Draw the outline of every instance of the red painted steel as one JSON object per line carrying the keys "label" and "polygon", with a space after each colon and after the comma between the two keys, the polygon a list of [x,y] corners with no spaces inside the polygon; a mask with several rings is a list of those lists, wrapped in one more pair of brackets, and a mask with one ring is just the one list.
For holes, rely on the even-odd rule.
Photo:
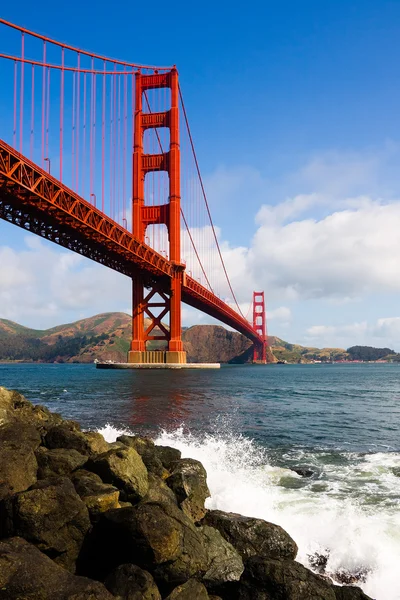
{"label": "red painted steel", "polygon": [[[145,242],[147,226],[157,224],[165,224],[168,230],[169,244],[169,257],[174,270],[168,285],[168,302],[163,312],[163,317],[169,311],[170,327],[165,333],[169,352],[183,352],[183,344],[181,338],[181,294],[184,266],[181,262],[180,249],[180,159],[179,136],[179,99],[178,76],[176,69],[172,69],[169,73],[146,75],[136,73],[134,146],[133,163],[133,201],[132,212],[133,234],[139,241]],[[145,297],[142,280],[135,281],[133,283],[133,315],[131,352],[142,352],[146,350],[146,342],[152,339],[150,333],[155,327],[160,325],[159,317],[150,312],[148,303],[160,287],[152,287],[149,294]],[[169,178],[169,204],[151,206],[146,205],[145,192],[145,178],[147,174],[156,171],[167,171]],[[143,150],[143,137],[146,129],[161,127],[168,127],[170,131],[170,147],[168,151],[157,154],[145,154]],[[143,113],[143,96],[148,89],[169,88],[171,92],[171,106],[169,110],[157,113]],[[151,320],[152,326],[145,330],[143,325],[145,311]]]}
{"label": "red painted steel", "polygon": [[[262,292],[262,313],[261,330],[256,317],[252,326],[241,312],[228,277],[207,201],[175,67],[144,67],[84,51],[40,35],[0,19],[0,24],[18,30],[21,41],[20,56],[0,52],[0,58],[14,61],[14,94],[12,139],[14,148],[0,139],[0,217],[23,228],[131,277],[133,282],[132,351],[145,351],[147,341],[164,340],[175,357],[184,352],[181,335],[181,301],[204,312],[242,333],[255,343],[255,360],[266,362],[266,328],[264,296]],[[214,293],[190,229],[181,206],[181,171],[179,112],[180,100],[202,194],[216,247],[229,288],[238,308],[239,313]],[[181,255],[181,217],[208,288],[186,274]],[[163,171],[168,174],[168,200],[158,191],[158,201],[153,182],[151,206],[145,196],[145,177]],[[169,248],[165,256],[150,247],[150,238],[146,234],[147,226],[166,225]],[[128,231],[126,184],[131,176],[128,158],[131,139],[133,147],[132,233]],[[144,151],[144,134],[148,130],[154,131],[160,152],[155,154],[154,145]],[[151,111],[149,99],[159,89],[166,105],[167,89],[172,99],[169,108],[158,101]],[[39,60],[30,57],[29,35],[39,39]],[[169,129],[169,148],[163,148],[159,131],[162,127]],[[50,64],[47,58],[55,56],[53,45],[60,51],[60,64]],[[169,312],[170,327],[166,328],[162,321]],[[150,318],[150,325],[145,329],[144,316]],[[50,95],[50,77],[52,70],[52,93],[57,101]],[[50,155],[57,144],[59,156]],[[56,120],[52,109],[58,105]],[[75,52],[75,61],[71,61],[70,52]],[[134,116],[130,110],[131,101],[135,108]],[[31,160],[25,156],[28,145]],[[90,203],[81,197],[90,195]],[[39,95],[41,105],[34,104]],[[143,99],[147,105],[143,111]],[[25,124],[29,120],[30,130]]]}
{"label": "red painted steel", "polygon": [[266,320],[266,316],[264,292],[253,292],[253,328],[261,340],[254,344],[253,362],[266,364],[266,351],[267,339]]}

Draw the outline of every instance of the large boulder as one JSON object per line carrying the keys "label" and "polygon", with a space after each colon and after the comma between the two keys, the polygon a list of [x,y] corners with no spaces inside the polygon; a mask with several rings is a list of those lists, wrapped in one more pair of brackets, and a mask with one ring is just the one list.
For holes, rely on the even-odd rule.
{"label": "large boulder", "polygon": [[181,459],[173,464],[173,472],[166,480],[167,485],[174,491],[181,509],[193,522],[197,522],[203,518],[206,512],[204,504],[206,499],[210,494],[207,484],[207,474],[202,464],[196,460],[187,458]]}
{"label": "large boulder", "polygon": [[353,586],[338,586],[334,585],[334,591],[336,596],[336,600],[373,600],[365,594],[359,587]]}
{"label": "large boulder", "polygon": [[36,452],[36,457],[38,464],[38,479],[44,479],[55,476],[66,476],[83,465],[87,461],[87,457],[83,455],[76,450],[71,449],[57,448],[49,450],[41,445]]}
{"label": "large boulder", "polygon": [[157,456],[155,444],[151,439],[145,437],[124,435],[117,438],[117,441],[135,449],[141,457],[149,473],[150,473],[163,478],[167,477],[169,473],[164,467],[159,457]]}
{"label": "large boulder", "polygon": [[181,459],[181,453],[178,449],[167,446],[155,446],[157,456],[165,468],[171,472],[173,464],[177,461]]}
{"label": "large boulder", "polygon": [[70,476],[76,491],[87,507],[92,520],[97,518],[100,514],[114,508],[119,508],[119,497],[120,491],[112,485],[103,483],[100,477],[94,473],[87,471],[83,469],[79,469]]}
{"label": "large boulder", "polygon": [[59,565],[75,573],[77,559],[91,524],[86,506],[77,494],[71,481],[67,478],[54,478],[37,482],[32,488],[27,491],[21,492],[3,500],[0,510],[2,514],[1,533],[2,537],[19,536],[32,543],[49,556]]}
{"label": "large boulder", "polygon": [[239,581],[244,569],[243,560],[231,544],[224,539],[218,530],[212,527],[205,525],[201,529],[205,545],[207,557],[207,570],[203,576],[202,579],[208,588],[214,589],[228,582],[235,581]]}
{"label": "large boulder", "polygon": [[68,449],[72,449],[84,455],[90,455],[90,445],[88,440],[84,433],[81,432],[79,424],[73,421],[63,421],[62,423],[50,428],[46,434],[44,442],[48,449],[54,449],[59,448]]}
{"label": "large boulder", "polygon": [[298,549],[296,543],[284,529],[277,525],[259,519],[247,517],[234,513],[229,513],[217,510],[208,511],[202,522],[217,529],[222,535],[239,553],[245,560],[253,556],[257,556],[276,559],[295,559]]}
{"label": "large boulder", "polygon": [[39,405],[35,406],[30,403],[23,395],[13,390],[8,390],[0,385],[0,426],[14,420],[22,420],[36,427],[42,435],[51,427],[62,422],[62,418],[59,414],[50,412],[47,408]]}
{"label": "large boulder", "polygon": [[113,600],[113,597],[102,584],[83,577],[77,577],[62,568],[32,545],[21,538],[15,537],[0,542],[0,600]]}
{"label": "large boulder", "polygon": [[190,579],[185,583],[175,588],[168,596],[165,600],[209,600],[209,598],[206,587],[201,583],[194,579]]}
{"label": "large boulder", "polygon": [[[37,429],[32,425],[19,420],[9,420],[0,427],[0,500],[10,494],[25,490],[36,482],[38,465],[35,455],[35,451],[39,446],[41,442],[41,436]],[[7,398],[7,394],[2,395]]]}
{"label": "large boulder", "polygon": [[121,499],[135,502],[140,500],[146,496],[148,489],[148,472],[141,458],[134,448],[130,447],[113,448],[104,453],[96,456],[89,460],[86,466],[87,469],[99,475],[104,482],[115,486],[124,492],[124,497]]}
{"label": "large boulder", "polygon": [[141,502],[147,502],[171,503],[177,506],[177,499],[174,493],[168,486],[163,479],[151,473],[149,473],[148,477],[149,487],[146,495]]}
{"label": "large boulder", "polygon": [[149,502],[130,507],[111,510],[103,514],[93,529],[90,539],[90,552],[86,559],[86,563],[95,569],[86,573],[94,577],[106,573],[120,564],[132,563],[150,571],[158,582],[177,585],[186,581],[193,576],[204,573],[207,569],[207,557],[201,531],[173,504]]}
{"label": "large boulder", "polygon": [[298,562],[291,560],[275,560],[254,556],[249,558],[239,587],[238,600],[318,600],[336,600],[335,592],[331,583],[321,576],[313,573]]}
{"label": "large boulder", "polygon": [[122,564],[107,577],[105,584],[106,588],[115,596],[127,600],[161,600],[161,596],[159,591],[151,574],[137,566],[132,564]]}

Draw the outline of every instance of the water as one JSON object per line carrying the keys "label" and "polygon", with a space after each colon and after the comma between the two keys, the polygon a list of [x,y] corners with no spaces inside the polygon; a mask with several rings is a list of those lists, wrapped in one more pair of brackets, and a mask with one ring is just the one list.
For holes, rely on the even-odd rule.
{"label": "water", "polygon": [[[359,585],[376,600],[400,600],[400,435],[400,365],[317,365],[227,366],[218,371],[97,371],[93,365],[0,365],[0,385],[18,390],[34,402],[42,403],[66,417],[78,420],[85,428],[100,429],[110,442],[123,430],[150,435],[158,442],[179,447],[184,455],[200,459],[207,469],[209,486],[212,494],[207,506],[258,517],[280,524],[292,535],[299,547],[298,559],[308,566],[316,553],[328,556],[327,573],[363,575]],[[301,477],[291,469],[300,467],[312,470],[312,477]]]}

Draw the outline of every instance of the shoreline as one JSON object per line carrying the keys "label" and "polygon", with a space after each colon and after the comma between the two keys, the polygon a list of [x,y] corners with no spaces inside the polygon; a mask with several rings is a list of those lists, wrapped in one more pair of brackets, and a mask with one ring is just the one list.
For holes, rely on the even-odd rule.
{"label": "shoreline", "polygon": [[71,590],[80,590],[81,598],[105,600],[117,597],[124,599],[135,589],[145,598],[248,600],[274,599],[303,600],[369,600],[359,587],[335,585],[327,576],[317,575],[296,561],[297,544],[280,526],[262,520],[205,508],[204,503],[209,494],[205,469],[199,461],[181,458],[179,450],[166,446],[158,446],[150,439],[137,436],[120,436],[117,442],[107,443],[99,433],[82,431],[78,423],[67,420],[43,407],[31,405],[21,394],[0,388],[1,491],[0,548],[0,597],[11,600],[27,598],[40,589],[41,599],[68,598]]}

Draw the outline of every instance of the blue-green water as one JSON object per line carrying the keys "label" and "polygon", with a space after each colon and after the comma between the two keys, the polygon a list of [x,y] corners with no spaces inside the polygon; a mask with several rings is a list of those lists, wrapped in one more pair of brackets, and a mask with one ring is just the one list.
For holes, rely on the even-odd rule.
{"label": "blue-green water", "polygon": [[[76,419],[86,428],[100,429],[110,441],[122,430],[145,433],[162,442],[180,447],[184,454],[197,458],[205,464],[212,496],[208,505],[259,517],[279,523],[289,531],[299,545],[299,559],[306,564],[314,552],[329,553],[328,571],[366,572],[362,586],[367,593],[380,600],[400,600],[400,434],[400,364],[227,366],[218,371],[120,371],[96,370],[94,365],[4,365],[0,367],[0,385],[18,390],[34,402],[44,404],[66,417]],[[293,466],[312,470],[312,477],[302,478],[292,470]]]}

